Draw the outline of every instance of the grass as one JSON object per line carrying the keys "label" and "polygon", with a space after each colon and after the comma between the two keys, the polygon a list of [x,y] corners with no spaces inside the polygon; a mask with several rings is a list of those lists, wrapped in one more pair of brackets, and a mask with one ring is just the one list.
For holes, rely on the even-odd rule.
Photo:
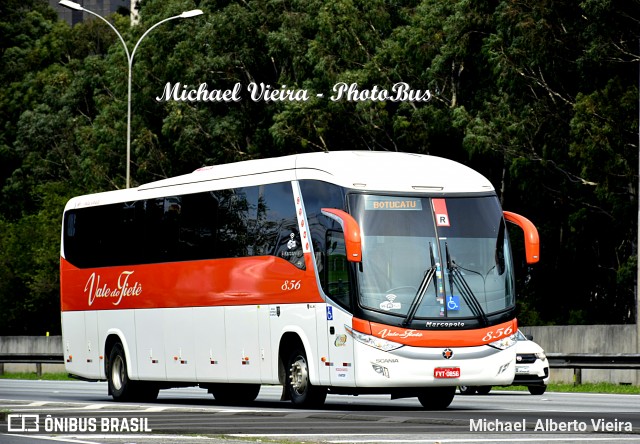
{"label": "grass", "polygon": [[40,376],[35,372],[8,373],[4,372],[6,373],[0,374],[0,379],[11,379],[34,380],[76,380],[73,378],[69,377],[67,373],[44,373]]}
{"label": "grass", "polygon": [[[640,394],[640,386],[615,384],[611,383],[599,382],[601,383],[584,383],[579,385],[575,385],[570,383],[552,383],[547,386],[547,392],[558,392],[581,393],[597,393],[620,394]],[[528,389],[524,386],[510,386],[508,387],[493,387],[492,390],[518,390],[527,391]]]}

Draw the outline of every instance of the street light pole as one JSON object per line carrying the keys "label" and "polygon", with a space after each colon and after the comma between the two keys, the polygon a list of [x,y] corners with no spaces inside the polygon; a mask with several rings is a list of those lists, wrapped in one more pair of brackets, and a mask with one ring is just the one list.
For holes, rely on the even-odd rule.
{"label": "street light pole", "polygon": [[203,10],[197,9],[183,12],[182,14],[164,19],[150,27],[140,38],[134,47],[133,51],[130,54],[127,45],[119,31],[107,20],[103,17],[96,13],[84,8],[80,4],[67,0],[60,0],[59,4],[71,9],[86,12],[104,21],[118,36],[125,50],[128,63],[128,88],[127,111],[127,136],[126,159],[126,188],[130,188],[130,174],[131,152],[131,107],[132,85],[132,73],[133,61],[135,53],[142,40],[149,34],[149,32],[161,24],[174,19],[194,17],[203,14]]}

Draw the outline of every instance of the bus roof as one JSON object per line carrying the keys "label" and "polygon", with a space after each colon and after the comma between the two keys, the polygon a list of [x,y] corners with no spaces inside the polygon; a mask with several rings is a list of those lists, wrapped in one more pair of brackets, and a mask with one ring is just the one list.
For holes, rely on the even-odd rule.
{"label": "bus roof", "polygon": [[65,209],[119,202],[123,202],[169,195],[186,194],[212,189],[230,188],[294,180],[311,179],[321,180],[349,188],[366,191],[409,192],[429,192],[441,194],[491,192],[495,189],[484,176],[463,164],[444,158],[420,154],[380,151],[333,151],[329,152],[307,153],[271,158],[251,160],[200,168],[191,173],[149,183],[130,189],[111,191],[76,197],[69,201]]}

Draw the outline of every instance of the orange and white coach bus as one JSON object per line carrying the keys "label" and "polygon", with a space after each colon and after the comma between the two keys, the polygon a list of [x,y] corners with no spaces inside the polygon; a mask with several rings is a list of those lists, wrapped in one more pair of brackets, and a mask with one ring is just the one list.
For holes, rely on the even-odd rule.
{"label": "orange and white coach bus", "polygon": [[107,380],[109,393],[116,400],[155,400],[160,389],[188,385],[204,387],[221,403],[254,401],[262,385],[283,385],[283,397],[300,406],[320,406],[328,394],[391,394],[391,398],[416,397],[426,409],[446,408],[452,401],[457,386],[509,385],[515,374],[516,293],[507,221],[522,227],[527,263],[538,262],[538,231],[527,218],[503,210],[489,180],[464,165],[438,157],[394,152],[341,151],[303,154],[206,167],[192,173],[128,189],[75,197],[66,204],[63,218],[61,252],[61,308],[63,348],[68,373],[84,380]]}

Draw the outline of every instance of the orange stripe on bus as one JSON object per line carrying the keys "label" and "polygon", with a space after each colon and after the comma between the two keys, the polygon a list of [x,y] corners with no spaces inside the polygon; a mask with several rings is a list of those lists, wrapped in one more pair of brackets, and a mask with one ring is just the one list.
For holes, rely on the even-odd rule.
{"label": "orange stripe on bus", "polygon": [[360,332],[410,346],[423,347],[460,347],[484,345],[511,335],[517,331],[517,319],[486,328],[463,330],[426,330],[408,329],[352,318],[352,325],[353,329]]}
{"label": "orange stripe on bus", "polygon": [[309,252],[305,257],[307,270],[301,270],[282,258],[266,256],[166,263],[79,269],[61,257],[61,311],[148,308],[165,308],[211,306],[273,304],[322,303]]}

